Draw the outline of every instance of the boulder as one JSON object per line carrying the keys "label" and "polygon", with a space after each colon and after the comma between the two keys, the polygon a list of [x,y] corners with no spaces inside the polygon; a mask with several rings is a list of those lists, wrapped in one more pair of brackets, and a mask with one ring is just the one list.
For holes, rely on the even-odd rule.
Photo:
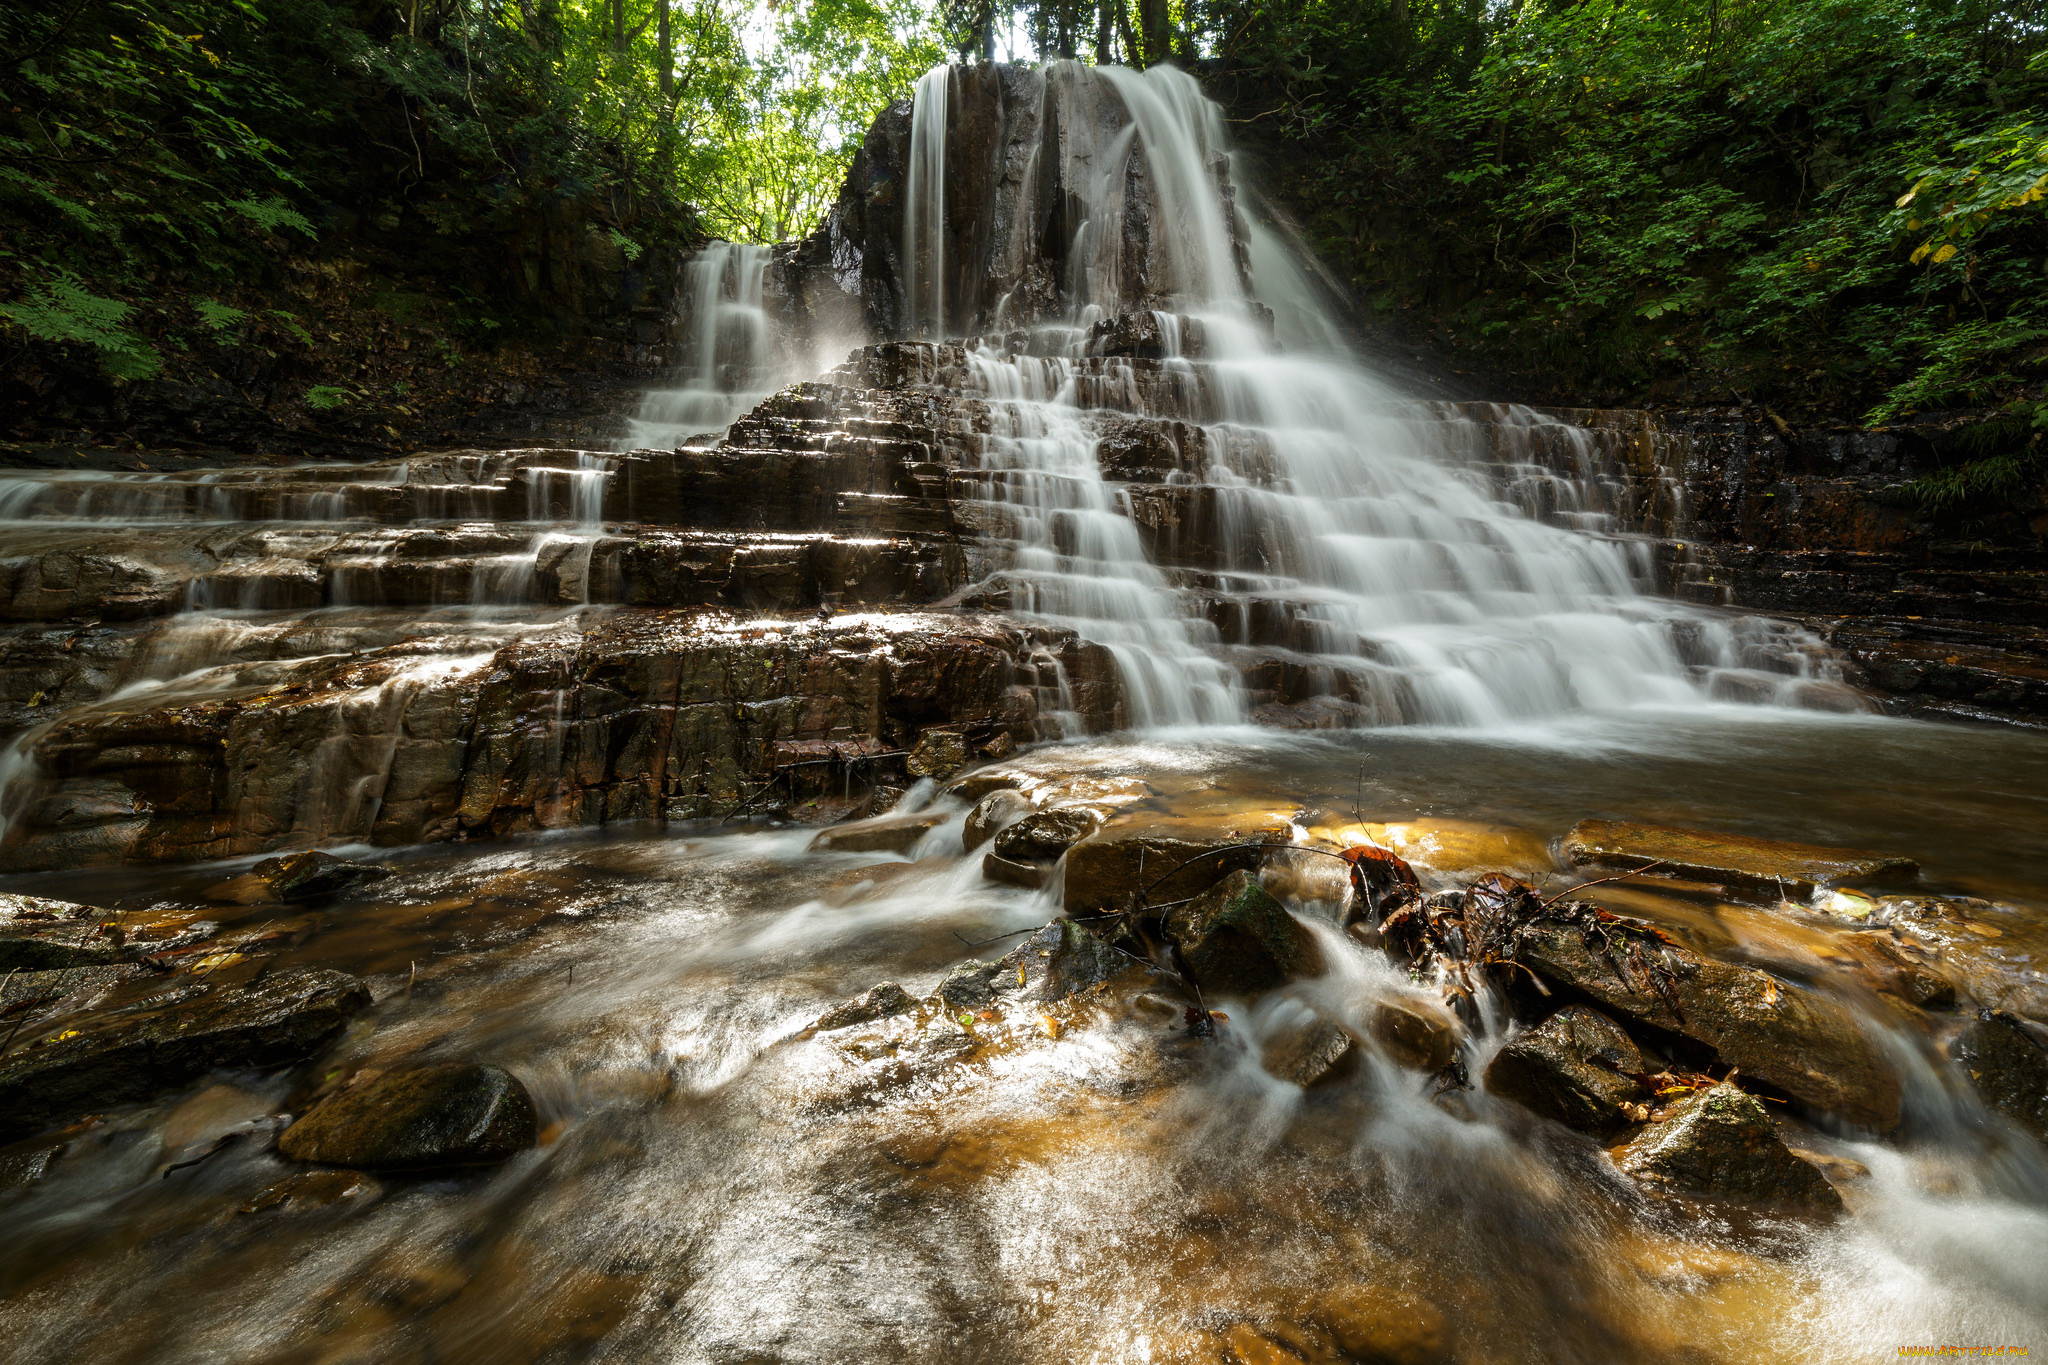
{"label": "boulder", "polygon": [[278,1151],[294,1160],[375,1170],[431,1169],[496,1163],[535,1144],[539,1126],[527,1089],[510,1073],[497,1066],[455,1063],[368,1075],[325,1098],[278,1137]]}
{"label": "boulder", "polygon": [[1766,840],[1680,828],[1591,819],[1575,826],[1564,840],[1563,853],[1573,864],[1628,869],[1658,863],[1657,873],[1722,884],[1777,898],[1809,901],[1817,888],[1884,876],[1911,876],[1919,870],[1914,860],[1873,852]]}
{"label": "boulder", "polygon": [[1372,1365],[1440,1365],[1450,1359],[1448,1323],[1442,1311],[1427,1299],[1388,1287],[1365,1285],[1340,1288],[1325,1294],[1315,1316],[1349,1358]]}
{"label": "boulder", "polygon": [[1690,1038],[1715,1050],[1721,1061],[1820,1110],[1883,1132],[1897,1125],[1901,1082],[1886,1057],[1849,1007],[1759,969],[1714,961],[1661,938],[1652,926],[1571,902],[1528,923],[1520,933],[1519,960],[1547,979],[1627,1019]]}
{"label": "boulder", "polygon": [[947,817],[945,812],[928,812],[905,815],[889,815],[835,826],[820,832],[809,844],[808,851],[853,853],[880,852],[906,854],[932,829],[944,823]]}
{"label": "boulder", "polygon": [[167,980],[163,990],[114,1008],[68,1017],[62,1035],[28,1042],[0,1059],[0,1135],[31,1132],[61,1120],[174,1090],[219,1067],[271,1068],[302,1060],[332,1042],[353,1015],[370,1004],[369,994],[357,978],[331,970],[291,969],[236,986],[183,977]]}
{"label": "boulder", "polygon": [[987,794],[974,807],[965,819],[962,834],[963,850],[970,852],[984,844],[1003,829],[1030,814],[1034,807],[1029,798],[1014,789],[1000,788]]}
{"label": "boulder", "polygon": [[1634,1042],[1614,1021],[1586,1006],[1568,1006],[1505,1046],[1488,1066],[1484,1076],[1489,1091],[1579,1131],[1603,1136],[1641,1118],[1645,1093],[1634,1077],[1648,1070]]}
{"label": "boulder", "polygon": [[1687,1097],[1620,1151],[1615,1164],[1640,1181],[1676,1192],[1816,1211],[1836,1211],[1842,1207],[1840,1197],[1817,1168],[1788,1151],[1760,1102],[1733,1085],[1721,1083]]}
{"label": "boulder", "polygon": [[959,731],[932,729],[924,732],[905,758],[905,770],[913,777],[925,777],[944,780],[966,766],[970,757],[965,738]]}
{"label": "boulder", "polygon": [[993,850],[997,855],[1015,862],[1052,863],[1063,857],[1071,846],[1092,834],[1101,826],[1101,817],[1093,811],[1077,807],[1058,807],[1034,812],[1007,826],[996,835]]}
{"label": "boulder", "polygon": [[1073,845],[1066,854],[1063,901],[1065,913],[1077,917],[1107,911],[1121,911],[1141,889],[1149,905],[1159,905],[1197,895],[1234,869],[1258,870],[1264,856],[1263,848],[1242,846],[1260,842],[1260,836],[1246,837],[1231,831],[1169,827],[1126,830],[1111,826]]}
{"label": "boulder", "polygon": [[1320,951],[1307,930],[1245,870],[1234,871],[1187,904],[1171,910],[1162,921],[1165,934],[1178,950],[1179,962],[1205,995],[1251,995],[1321,970]]}
{"label": "boulder", "polygon": [[1261,1064],[1269,1074],[1305,1088],[1340,1075],[1354,1058],[1355,1041],[1346,1030],[1319,1015],[1304,1010],[1299,1015],[1284,1022],[1264,1041],[1261,1051]]}
{"label": "boulder", "polygon": [[918,1001],[896,983],[885,982],[829,1010],[811,1025],[807,1033],[827,1032],[906,1013],[917,1007]]}
{"label": "boulder", "polygon": [[1987,1106],[2003,1114],[2042,1141],[2048,1141],[2048,1053],[2018,1018],[2006,1012],[1983,1010],[1949,1045],[1949,1055],[1961,1066]]}
{"label": "boulder", "polygon": [[317,850],[263,860],[252,869],[252,874],[266,882],[274,899],[287,901],[316,899],[338,894],[361,884],[391,876],[387,868],[345,860]]}

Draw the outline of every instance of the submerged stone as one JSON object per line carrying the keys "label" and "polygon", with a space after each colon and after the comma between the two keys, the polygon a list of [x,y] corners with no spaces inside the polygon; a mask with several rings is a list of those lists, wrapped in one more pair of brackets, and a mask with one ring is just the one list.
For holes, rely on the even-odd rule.
{"label": "submerged stone", "polygon": [[1247,872],[1239,869],[1190,902],[1169,912],[1163,922],[1164,932],[1179,950],[1179,959],[1201,990],[1210,995],[1251,995],[1321,970],[1321,955],[1308,931]]}
{"label": "submerged stone", "polygon": [[1607,1134],[1634,1120],[1645,1095],[1641,1085],[1628,1073],[1642,1074],[1647,1069],[1635,1044],[1620,1027],[1601,1013],[1583,1006],[1568,1006],[1505,1046],[1488,1066],[1484,1077],[1489,1091],[1574,1129],[1593,1134]]}
{"label": "submerged stone", "polygon": [[1457,1055],[1460,1033],[1458,1022],[1447,1009],[1419,1000],[1396,997],[1383,1000],[1376,1004],[1370,1022],[1371,1035],[1391,1058],[1403,1066],[1432,1073],[1451,1063]]}
{"label": "submerged stone", "polygon": [[345,860],[316,849],[259,862],[251,873],[266,882],[273,897],[285,901],[314,899],[338,894],[361,884],[391,876],[389,870],[379,866]]}
{"label": "submerged stone", "polygon": [[918,1004],[917,1000],[895,982],[885,982],[829,1010],[811,1025],[807,1033],[826,1032],[896,1016],[914,1010]]}
{"label": "submerged stone", "polygon": [[1316,1317],[1350,1359],[1375,1365],[1440,1365],[1451,1358],[1448,1348],[1449,1328],[1444,1314],[1435,1304],[1419,1296],[1384,1286],[1360,1285],[1327,1292],[1318,1306]]}
{"label": "submerged stone", "polygon": [[909,815],[887,815],[828,828],[815,836],[808,847],[811,852],[885,852],[906,854],[932,829],[944,823],[947,817],[944,812],[923,812]]}
{"label": "submerged stone", "polygon": [[1790,1152],[1758,1100],[1725,1082],[1687,1097],[1617,1154],[1616,1165],[1639,1180],[1677,1192],[1819,1211],[1838,1211],[1842,1206],[1839,1196],[1818,1169]]}
{"label": "submerged stone", "polygon": [[35,1040],[0,1058],[0,1134],[29,1132],[73,1116],[146,1099],[182,1086],[219,1067],[271,1068],[302,1060],[326,1046],[371,999],[359,979],[331,970],[291,969],[237,987],[181,977],[167,980],[162,991],[116,1007],[67,1018],[65,1031],[54,1037]]}
{"label": "submerged stone", "polygon": [[521,1081],[497,1066],[455,1063],[384,1073],[359,1081],[324,1099],[278,1138],[279,1152],[295,1160],[379,1170],[423,1169],[497,1163],[535,1144],[538,1128],[533,1102]]}
{"label": "submerged stone", "polygon": [[1317,1014],[1305,1012],[1300,1016],[1285,1022],[1266,1039],[1261,1051],[1261,1064],[1270,1075],[1306,1088],[1338,1076],[1352,1059],[1356,1044],[1348,1031]]}
{"label": "submerged stone", "polygon": [[1590,819],[1575,826],[1564,840],[1564,855],[1575,864],[1634,869],[1657,862],[1656,873],[1721,883],[1779,897],[1807,901],[1819,887],[1891,874],[1910,875],[1918,871],[1912,859],[1867,851],[1783,842],[1681,828]]}
{"label": "submerged stone", "polygon": [[1721,1061],[1820,1110],[1881,1131],[1895,1127],[1899,1117],[1900,1081],[1880,1046],[1865,1031],[1857,1015],[1842,1003],[1754,968],[1719,962],[1658,938],[1649,926],[1617,917],[1601,920],[1587,907],[1567,905],[1558,917],[1539,918],[1522,928],[1518,960],[1546,978],[1626,1018],[1689,1038],[1714,1049]]}
{"label": "submerged stone", "polygon": [[2002,1011],[1982,1010],[1949,1046],[1950,1056],[1962,1067],[1986,1105],[2010,1118],[2035,1137],[2048,1142],[2048,1052],[2018,1018]]}

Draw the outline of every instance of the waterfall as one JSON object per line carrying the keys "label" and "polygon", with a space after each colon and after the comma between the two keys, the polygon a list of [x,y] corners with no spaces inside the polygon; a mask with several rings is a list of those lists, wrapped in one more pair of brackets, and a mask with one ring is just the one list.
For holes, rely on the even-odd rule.
{"label": "waterfall", "polygon": [[678,387],[647,392],[629,426],[623,449],[668,449],[691,437],[719,432],[775,389],[771,326],[763,298],[769,250],[761,246],[715,241],[689,263],[682,306],[686,335]]}
{"label": "waterfall", "polygon": [[[1165,66],[1137,72],[1055,62],[1039,77],[1043,122],[1056,121],[1058,158],[1031,161],[1019,203],[1066,199],[1067,240],[1036,243],[1039,258],[1066,261],[1064,316],[1041,317],[1029,340],[970,340],[958,387],[985,400],[991,418],[979,437],[982,493],[1009,531],[1010,557],[983,586],[984,599],[1108,647],[1118,662],[1137,726],[1243,719],[1263,704],[1310,696],[1347,723],[1494,726],[1637,704],[1692,705],[1715,693],[1766,699],[1795,692],[1806,658],[1776,627],[1730,620],[1651,596],[1647,559],[1629,539],[1570,509],[1586,502],[1578,490],[1553,499],[1565,512],[1541,521],[1516,504],[1527,495],[1467,424],[1447,422],[1390,388],[1336,341],[1341,332],[1300,245],[1243,209],[1222,115],[1187,74]],[[955,68],[937,68],[917,84],[905,219],[905,279],[911,333],[930,334],[939,319],[1001,318],[1011,300],[977,314],[977,299],[943,296],[945,215],[976,211],[943,191],[982,169],[946,166],[945,107]],[[1100,443],[1116,412],[1129,414],[1175,449],[1173,470],[1110,477]],[[1720,673],[1776,669],[1746,688],[1717,688]],[[1520,409],[1504,425],[1538,431],[1553,421]],[[1205,523],[1211,544],[1197,552],[1184,542]]]}
{"label": "waterfall", "polygon": [[946,259],[945,242],[947,117],[953,66],[945,65],[926,73],[915,86],[910,149],[903,210],[904,240],[902,255],[905,317],[912,336],[945,336],[947,321]]}

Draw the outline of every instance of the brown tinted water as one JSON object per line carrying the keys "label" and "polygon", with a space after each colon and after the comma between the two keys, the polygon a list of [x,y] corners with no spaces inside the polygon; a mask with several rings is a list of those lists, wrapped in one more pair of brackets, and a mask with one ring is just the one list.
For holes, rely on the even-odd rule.
{"label": "brown tinted water", "polygon": [[[1379,955],[1324,929],[1329,972],[1254,1003],[1221,1002],[1229,1021],[1207,1042],[1139,1008],[1022,1010],[967,1032],[942,1019],[795,1037],[827,1005],[889,979],[922,994],[978,941],[1048,919],[1050,896],[989,884],[960,850],[958,814],[908,857],[807,853],[810,829],[676,830],[378,852],[401,875],[317,910],[227,900],[245,864],[14,877],[7,888],[121,907],[135,924],[211,920],[246,952],[365,974],[377,998],[315,1075],[224,1075],[76,1135],[38,1180],[0,1191],[0,1355],[12,1360],[491,1361],[1223,1360],[1290,1342],[1305,1359],[1329,1359],[1332,1291],[1417,1296],[1392,1359],[1635,1361],[1865,1360],[1941,1342],[2048,1346],[2048,1163],[2039,1147],[1987,1117],[1921,1032],[1889,1025],[1908,1083],[1906,1124],[1890,1142],[1798,1128],[1799,1146],[1838,1159],[1849,1217],[1821,1223],[1647,1203],[1592,1143],[1478,1092],[1434,1100],[1431,1080],[1371,1056],[1353,1077],[1305,1093],[1260,1069],[1257,1042],[1310,1005],[1348,1018],[1417,989]],[[1451,883],[1464,865],[1538,864],[1572,822],[1599,814],[1878,849],[1920,859],[1925,889],[1991,900],[1943,942],[1959,973],[2039,1007],[2048,887],[2048,735],[1734,710],[1608,717],[1526,736],[1406,732],[1297,737],[1238,731],[1040,748],[1012,764],[1035,775],[1127,776],[1128,811],[1331,828],[1368,822]],[[524,1078],[544,1111],[542,1145],[496,1171],[451,1177],[310,1179],[252,1138],[174,1171],[234,1124],[302,1105],[320,1085],[363,1065],[446,1057],[498,1061]],[[1705,946],[1828,978],[1822,917],[1667,898],[1625,886],[1605,889]],[[1312,871],[1278,869],[1271,881],[1310,922],[1329,923],[1331,883]]]}

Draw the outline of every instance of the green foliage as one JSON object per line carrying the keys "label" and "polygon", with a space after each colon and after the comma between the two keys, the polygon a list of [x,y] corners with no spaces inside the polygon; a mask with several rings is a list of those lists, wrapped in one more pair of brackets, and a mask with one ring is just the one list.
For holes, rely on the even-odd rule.
{"label": "green foliage", "polygon": [[353,391],[342,387],[316,385],[308,388],[304,396],[306,407],[321,411],[328,411],[342,408],[357,396]]}
{"label": "green foliage", "polygon": [[125,380],[152,378],[161,368],[161,358],[148,341],[128,325],[133,309],[129,303],[96,295],[85,288],[74,274],[63,272],[31,283],[21,298],[0,305],[0,314],[34,340],[59,345],[82,345],[92,348],[111,376]]}

